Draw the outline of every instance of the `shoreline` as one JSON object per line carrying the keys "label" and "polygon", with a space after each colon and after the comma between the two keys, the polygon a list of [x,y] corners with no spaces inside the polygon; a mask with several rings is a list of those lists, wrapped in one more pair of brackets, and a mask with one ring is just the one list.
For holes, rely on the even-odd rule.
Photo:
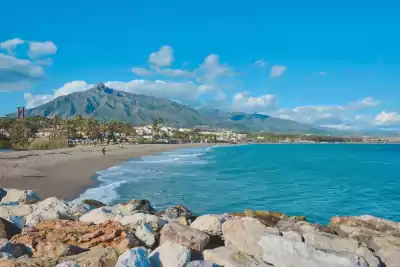
{"label": "shoreline", "polygon": [[77,197],[86,190],[102,183],[94,177],[98,171],[104,170],[117,165],[130,159],[184,148],[213,146],[210,144],[196,144],[155,144],[133,145],[125,145],[122,149],[118,145],[106,146],[107,153],[104,157],[101,152],[102,147],[77,147],[64,149],[50,150],[16,151],[4,153],[0,153],[0,187],[7,188],[26,189],[30,189],[38,193],[41,198],[45,198],[53,196],[67,200],[71,200]]}

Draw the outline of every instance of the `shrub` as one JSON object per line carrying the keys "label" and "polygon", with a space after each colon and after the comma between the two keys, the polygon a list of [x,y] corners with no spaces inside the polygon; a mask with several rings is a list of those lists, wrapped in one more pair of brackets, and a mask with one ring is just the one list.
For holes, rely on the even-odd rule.
{"label": "shrub", "polygon": [[30,143],[29,148],[31,150],[41,150],[56,149],[63,148],[67,147],[67,143],[65,141],[59,140],[53,140],[42,138],[37,138],[39,139],[35,139]]}

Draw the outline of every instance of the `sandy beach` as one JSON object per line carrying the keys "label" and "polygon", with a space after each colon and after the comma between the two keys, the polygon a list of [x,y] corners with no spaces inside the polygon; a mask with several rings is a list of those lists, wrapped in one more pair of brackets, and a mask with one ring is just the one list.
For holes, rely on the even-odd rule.
{"label": "sandy beach", "polygon": [[101,152],[102,147],[77,147],[64,149],[41,151],[17,151],[6,153],[0,153],[0,174],[1,182],[0,187],[6,188],[31,189],[38,193],[43,198],[54,196],[69,200],[78,196],[85,188],[89,187],[95,182],[92,178],[97,171],[106,169],[132,158],[183,148],[205,146],[207,144],[152,144],[150,145],[124,145],[123,149],[118,146],[108,146],[106,155],[104,157]]}

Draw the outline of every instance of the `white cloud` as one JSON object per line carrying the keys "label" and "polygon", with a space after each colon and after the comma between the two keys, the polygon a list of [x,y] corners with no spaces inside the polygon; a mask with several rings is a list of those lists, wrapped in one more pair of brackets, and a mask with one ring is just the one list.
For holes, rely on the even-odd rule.
{"label": "white cloud", "polygon": [[277,107],[277,100],[275,95],[268,94],[257,97],[255,97],[249,96],[247,92],[240,92],[235,94],[233,98],[232,107],[233,109],[238,111],[255,112],[264,112],[276,109]]}
{"label": "white cloud", "polygon": [[380,103],[381,102],[377,100],[372,97],[367,97],[363,99],[357,102],[356,102],[354,107],[356,108],[373,107],[378,106]]}
{"label": "white cloud", "polygon": [[273,78],[279,77],[281,76],[286,72],[287,68],[286,66],[280,65],[275,65],[273,66],[272,66],[270,75],[272,79]]}
{"label": "white cloud", "polygon": [[152,71],[151,71],[145,68],[135,67],[131,69],[133,73],[134,73],[140,76],[149,76],[153,74]]}
{"label": "white cloud", "polygon": [[390,112],[382,111],[382,112],[378,114],[375,118],[374,123],[378,125],[389,125],[400,124],[400,113],[394,112]]}
{"label": "white cloud", "polygon": [[30,93],[26,93],[24,94],[24,98],[27,104],[26,105],[27,108],[33,108],[39,106],[48,102],[58,97],[71,94],[71,93],[84,91],[89,89],[95,85],[91,84],[86,83],[88,82],[82,81],[73,81],[71,82],[65,83],[63,86],[55,90],[53,94],[39,95],[33,95]]}
{"label": "white cloud", "polygon": [[344,130],[355,131],[360,129],[359,127],[350,125],[340,124],[334,124],[332,125],[319,125],[322,127],[330,128],[340,130]]}
{"label": "white cloud", "polygon": [[305,123],[320,125],[340,125],[345,125],[349,126],[356,125],[364,125],[371,124],[368,116],[361,114],[353,114],[363,110],[373,108],[380,104],[380,102],[372,97],[365,97],[367,98],[344,105],[317,105],[299,106],[291,109],[283,108],[272,112],[271,115],[281,118],[294,120]]}
{"label": "white cloud", "polygon": [[256,61],[253,63],[257,66],[261,67],[262,68],[266,66],[266,62],[262,59],[260,59]]}
{"label": "white cloud", "polygon": [[214,85],[208,84],[205,84],[201,85],[198,87],[199,93],[205,93],[210,92],[216,90],[216,87]]}
{"label": "white cloud", "polygon": [[328,73],[326,72],[322,71],[318,73],[320,76],[324,76]]}
{"label": "white cloud", "polygon": [[156,66],[163,67],[170,66],[174,60],[173,50],[172,47],[168,46],[162,46],[159,51],[154,52],[150,54],[148,61],[150,63]]}
{"label": "white cloud", "polygon": [[14,55],[15,54],[15,50],[17,46],[25,43],[25,41],[20,39],[21,38],[13,38],[15,39],[11,39],[4,42],[0,43],[0,48],[1,48],[7,51],[10,55]]}
{"label": "white cloud", "polygon": [[203,62],[200,66],[196,71],[197,80],[201,82],[214,83],[220,77],[228,76],[232,75],[232,71],[230,67],[228,65],[224,65],[220,64],[219,60],[219,56],[214,54],[211,54],[206,57]]}
{"label": "white cloud", "polygon": [[158,67],[154,68],[156,72],[157,73],[165,76],[174,77],[189,78],[194,77],[194,73],[192,72],[180,69],[161,68],[156,68]]}
{"label": "white cloud", "polygon": [[28,56],[31,58],[37,58],[39,57],[53,55],[57,52],[57,48],[55,44],[51,41],[47,41],[43,42],[29,42],[29,47]]}
{"label": "white cloud", "polygon": [[42,80],[46,77],[43,67],[35,65],[32,61],[19,59],[13,56],[6,55],[0,53],[0,91],[8,91],[21,90],[26,89],[30,87],[32,83]]}

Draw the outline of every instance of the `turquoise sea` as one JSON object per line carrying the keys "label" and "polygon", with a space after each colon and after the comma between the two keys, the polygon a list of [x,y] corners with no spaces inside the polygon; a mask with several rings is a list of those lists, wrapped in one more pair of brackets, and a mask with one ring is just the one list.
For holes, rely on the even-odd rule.
{"label": "turquoise sea", "polygon": [[279,211],[292,215],[305,215],[311,222],[328,223],[331,217],[337,215],[354,215],[369,214],[394,220],[400,221],[400,145],[322,144],[272,144],[270,145],[246,145],[183,149],[131,160],[123,164],[98,173],[97,179],[101,182],[99,187],[88,189],[79,198],[93,198],[110,203],[135,199],[149,199],[158,209],[182,203],[197,214],[242,211],[247,208]]}

